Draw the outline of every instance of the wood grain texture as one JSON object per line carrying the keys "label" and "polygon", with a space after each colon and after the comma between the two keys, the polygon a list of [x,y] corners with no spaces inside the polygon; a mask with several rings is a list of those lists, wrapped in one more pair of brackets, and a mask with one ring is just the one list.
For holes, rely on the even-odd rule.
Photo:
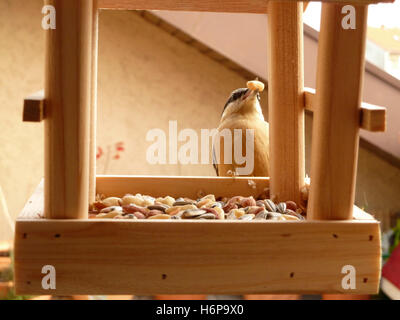
{"label": "wood grain texture", "polygon": [[[386,107],[378,106],[362,102],[361,106],[360,119],[360,128],[372,132],[382,132],[386,131]],[[304,88],[305,109],[312,112],[316,111],[317,105],[317,101],[315,91],[315,89],[309,88]]]}
{"label": "wood grain texture", "polygon": [[47,30],[46,35],[46,71],[45,90],[47,113],[45,124],[45,214],[47,218],[59,219],[68,218],[86,218],[88,214],[89,171],[90,122],[92,47],[93,17],[93,1],[65,0],[48,0],[46,4],[53,5],[57,13],[57,26],[55,30]]}
{"label": "wood grain texture", "polygon": [[146,221],[141,222],[86,220],[19,220],[16,227],[15,262],[16,289],[18,294],[48,294],[41,286],[42,275],[41,270],[44,265],[53,265],[57,272],[57,290],[52,291],[52,295],[95,294],[238,294],[263,293],[350,293],[342,288],[342,267],[350,264],[356,268],[356,289],[351,293],[377,293],[380,274],[380,242],[379,223],[375,222],[266,222],[235,222],[225,221],[215,222],[166,221],[162,222]]}
{"label": "wood grain texture", "polygon": [[361,110],[362,110],[361,117],[361,128],[369,131],[376,132],[382,132],[386,131],[386,108],[384,107],[374,105],[366,103],[362,103]]}
{"label": "wood grain texture", "polygon": [[356,29],[343,29],[341,25],[342,18],[341,5],[322,3],[321,26],[318,57],[317,82],[317,107],[314,113],[313,128],[313,140],[311,162],[311,187],[308,205],[308,219],[325,220],[338,220],[351,219],[355,193],[355,183],[359,142],[360,111],[364,70],[364,62],[366,33],[367,7],[361,6],[356,6]]}
{"label": "wood grain texture", "polygon": [[[197,11],[220,12],[231,12],[254,13],[267,13],[269,3],[274,1],[262,0],[254,0],[250,1],[244,0],[221,0],[217,1],[213,0],[99,0],[99,8],[104,9],[149,10],[162,10],[185,11]],[[352,3],[366,4],[382,2],[392,2],[395,0],[353,0]],[[322,0],[322,2],[327,2],[348,3],[348,0]],[[298,2],[295,0],[290,0],[286,2]]]}
{"label": "wood grain texture", "polygon": [[266,13],[268,6],[268,0],[254,0],[250,1],[242,0],[220,0],[218,1],[212,0],[151,0],[153,1],[146,0],[99,0],[99,7],[102,9],[117,9],[140,10],[164,10],[187,11],[197,11],[220,12],[233,12],[256,13]]}
{"label": "wood grain texture", "polygon": [[95,199],[96,193],[96,166],[97,158],[96,160],[97,150],[97,93],[98,71],[98,38],[99,26],[98,22],[99,18],[98,4],[98,0],[93,0],[93,18],[92,45],[92,56],[91,77],[92,75],[91,84],[91,94],[90,117],[90,133],[89,176],[89,203],[93,203]]}
{"label": "wood grain texture", "polygon": [[304,186],[305,169],[304,132],[304,107],[303,88],[304,84],[303,49],[303,28],[302,15],[303,7],[302,3],[273,1],[269,5],[269,14],[268,18],[269,28],[268,58],[269,80],[269,112],[270,134],[270,159],[271,195],[280,201],[292,200],[301,203],[300,189]]}
{"label": "wood grain texture", "polygon": [[[22,294],[37,294],[48,293],[41,288],[41,267],[50,264],[57,268],[57,290],[51,293],[55,295],[98,294],[189,294],[310,293],[348,292],[341,288],[341,268],[348,264],[355,265],[357,272],[357,289],[351,293],[375,293],[378,287],[380,272],[380,238],[379,223],[357,207],[354,211],[362,221],[262,222],[212,221],[132,221],[110,220],[50,220],[42,218],[43,206],[43,183],[42,181],[17,220],[15,242],[15,274],[17,293]],[[223,195],[235,194],[251,194],[245,178],[170,177],[99,177],[97,179],[98,189],[110,195],[140,192],[160,195],[171,194],[196,195],[198,188],[211,187],[208,191]],[[268,185],[268,179],[255,178],[260,188]]]}
{"label": "wood grain texture", "polygon": [[24,99],[23,114],[23,121],[26,122],[40,122],[44,120],[45,116],[45,105],[44,90],[41,90],[29,96]]}
{"label": "wood grain texture", "polygon": [[128,193],[134,194],[139,193],[156,197],[165,196],[169,195],[174,197],[185,196],[191,198],[196,199],[202,195],[213,194],[217,197],[222,196],[230,197],[239,195],[256,197],[269,188],[269,178],[258,178],[254,177],[248,178],[238,177],[234,178],[224,177],[183,177],[131,176],[97,176],[97,193],[109,196],[123,196]]}

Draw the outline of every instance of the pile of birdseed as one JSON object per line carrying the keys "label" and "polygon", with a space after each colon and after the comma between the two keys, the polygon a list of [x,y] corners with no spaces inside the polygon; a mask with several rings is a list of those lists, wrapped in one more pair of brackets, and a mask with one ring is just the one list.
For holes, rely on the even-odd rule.
{"label": "pile of birdseed", "polygon": [[89,214],[90,219],[119,219],[142,220],[146,219],[185,220],[236,220],[245,221],[260,220],[283,221],[287,220],[300,221],[305,219],[303,211],[295,202],[291,201],[276,203],[269,199],[256,200],[252,197],[247,197],[237,196],[230,198],[217,198],[211,194],[195,200],[187,198],[174,198],[169,196],[157,198],[145,195],[138,194],[134,195],[128,194],[121,198],[115,197],[106,198],[98,194],[96,202],[91,207]]}

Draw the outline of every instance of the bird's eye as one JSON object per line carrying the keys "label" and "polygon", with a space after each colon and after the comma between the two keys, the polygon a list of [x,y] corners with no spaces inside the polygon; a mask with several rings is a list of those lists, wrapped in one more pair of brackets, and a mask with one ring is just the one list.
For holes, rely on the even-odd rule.
{"label": "bird's eye", "polygon": [[258,101],[260,102],[261,101],[261,97],[259,93],[258,92],[257,97]]}

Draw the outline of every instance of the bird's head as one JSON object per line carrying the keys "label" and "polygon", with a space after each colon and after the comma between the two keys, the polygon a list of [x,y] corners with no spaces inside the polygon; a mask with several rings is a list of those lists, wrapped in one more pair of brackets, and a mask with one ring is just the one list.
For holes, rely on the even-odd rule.
{"label": "bird's head", "polygon": [[229,98],[224,107],[221,120],[222,121],[226,118],[234,114],[240,114],[244,115],[253,113],[257,116],[261,116],[263,119],[263,116],[260,104],[260,91],[257,89],[241,88],[232,92]]}

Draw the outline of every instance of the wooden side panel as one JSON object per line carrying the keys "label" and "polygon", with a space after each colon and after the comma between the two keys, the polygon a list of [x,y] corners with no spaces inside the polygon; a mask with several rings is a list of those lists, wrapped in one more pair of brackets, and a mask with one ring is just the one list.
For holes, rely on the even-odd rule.
{"label": "wooden side panel", "polygon": [[150,177],[142,176],[97,176],[97,193],[109,196],[122,196],[128,193],[134,194],[139,193],[156,197],[169,195],[175,197],[184,196],[196,199],[202,195],[213,194],[217,196],[223,196],[230,197],[240,195],[257,197],[269,187],[269,178],[250,178],[208,177],[160,177],[154,176]]}
{"label": "wooden side panel", "polygon": [[303,4],[299,2],[289,2],[274,1],[269,4],[268,33],[269,105],[270,141],[270,161],[271,195],[280,201],[294,200],[299,204],[301,200],[300,191],[304,184],[305,172],[304,129],[304,101],[303,88],[304,84],[303,51],[303,23],[302,18]]}
{"label": "wooden side panel", "polygon": [[[226,222],[148,221],[139,222],[119,221],[84,221],[26,220],[17,222],[15,249],[15,265],[17,294],[43,294],[62,295],[85,294],[190,294],[293,293],[377,293],[380,274],[380,241],[379,224],[375,222]],[[42,289],[41,282],[44,275],[40,272],[45,264],[56,267],[56,290],[48,291]],[[346,290],[342,288],[342,269],[347,264],[356,268],[356,290]]]}

